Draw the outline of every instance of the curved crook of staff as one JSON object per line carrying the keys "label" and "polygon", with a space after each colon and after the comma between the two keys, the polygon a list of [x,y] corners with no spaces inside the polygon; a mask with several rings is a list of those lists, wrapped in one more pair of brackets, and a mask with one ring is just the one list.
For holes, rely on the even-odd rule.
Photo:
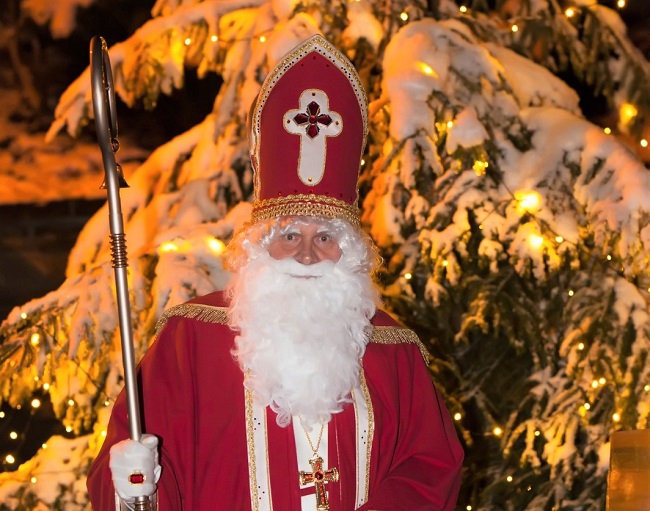
{"label": "curved crook of staff", "polygon": [[[116,163],[115,154],[119,149],[117,121],[115,103],[115,94],[110,61],[105,40],[101,37],[96,36],[91,39],[90,52],[92,98],[97,136],[101,150],[105,172],[105,180],[101,187],[107,189],[109,212],[110,238],[112,261],[116,286],[120,333],[130,436],[132,440],[140,441],[141,433],[140,412],[135,362],[127,273],[127,257],[119,188],[128,186],[124,180],[120,166]],[[135,503],[135,510],[144,511],[151,509],[149,497],[139,497]]]}

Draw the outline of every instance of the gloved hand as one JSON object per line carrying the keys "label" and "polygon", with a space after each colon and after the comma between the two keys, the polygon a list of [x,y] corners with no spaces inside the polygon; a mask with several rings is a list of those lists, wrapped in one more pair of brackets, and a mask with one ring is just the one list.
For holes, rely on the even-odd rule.
{"label": "gloved hand", "polygon": [[136,497],[150,496],[155,493],[161,470],[159,463],[158,444],[158,437],[148,434],[143,434],[140,441],[130,440],[123,440],[113,445],[110,450],[110,467],[115,490],[118,495],[125,503],[130,504],[135,502]]}

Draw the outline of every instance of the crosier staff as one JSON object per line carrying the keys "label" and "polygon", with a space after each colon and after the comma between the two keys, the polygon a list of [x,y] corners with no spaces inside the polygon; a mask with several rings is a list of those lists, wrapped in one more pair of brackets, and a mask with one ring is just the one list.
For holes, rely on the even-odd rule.
{"label": "crosier staff", "polygon": [[[121,168],[116,162],[115,155],[119,148],[114,86],[109,56],[105,40],[101,37],[96,36],[91,39],[90,50],[92,97],[97,137],[101,149],[105,173],[105,180],[101,188],[107,188],[109,215],[111,254],[115,277],[122,353],[130,437],[132,440],[139,441],[142,437],[138,391],[135,366],[132,328],[128,287],[126,246],[119,189],[128,186],[122,175]],[[136,497],[134,511],[151,511],[151,500],[147,497]]]}

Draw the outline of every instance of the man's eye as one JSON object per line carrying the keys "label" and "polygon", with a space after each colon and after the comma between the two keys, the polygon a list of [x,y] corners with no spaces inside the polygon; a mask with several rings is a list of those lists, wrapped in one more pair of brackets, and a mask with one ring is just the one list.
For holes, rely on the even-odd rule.
{"label": "man's eye", "polygon": [[289,233],[285,235],[285,239],[288,241],[292,241],[296,238],[294,233]]}

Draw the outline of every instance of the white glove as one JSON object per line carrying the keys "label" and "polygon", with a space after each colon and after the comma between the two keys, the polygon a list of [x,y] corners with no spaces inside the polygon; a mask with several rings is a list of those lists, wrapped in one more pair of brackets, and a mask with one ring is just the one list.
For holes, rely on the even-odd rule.
{"label": "white glove", "polygon": [[127,504],[134,504],[136,497],[151,496],[156,492],[156,484],[160,478],[161,468],[159,464],[158,443],[158,438],[150,434],[143,434],[140,441],[130,440],[123,440],[113,445],[110,450],[110,467],[115,490],[118,496]]}

